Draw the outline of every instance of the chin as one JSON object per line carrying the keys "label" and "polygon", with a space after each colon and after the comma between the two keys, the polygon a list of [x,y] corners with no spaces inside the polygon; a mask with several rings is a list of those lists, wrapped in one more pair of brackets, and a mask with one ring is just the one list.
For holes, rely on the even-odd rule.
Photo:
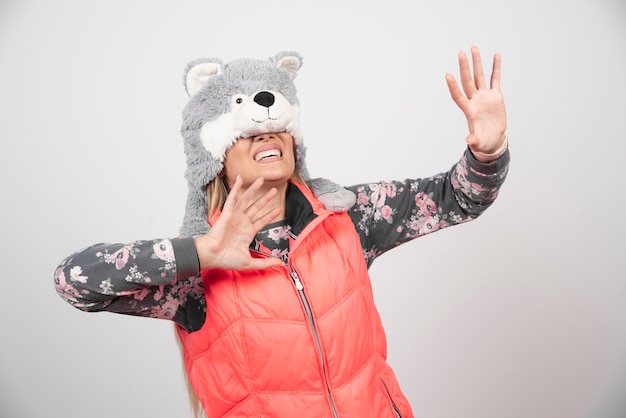
{"label": "chin", "polygon": [[294,172],[290,171],[283,171],[279,172],[273,171],[269,171],[267,172],[259,174],[264,178],[265,182],[279,183],[288,182],[291,178]]}

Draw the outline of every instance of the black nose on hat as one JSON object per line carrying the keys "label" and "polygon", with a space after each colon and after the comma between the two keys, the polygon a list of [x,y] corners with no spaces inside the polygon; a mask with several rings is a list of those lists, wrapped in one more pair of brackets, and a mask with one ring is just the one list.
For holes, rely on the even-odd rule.
{"label": "black nose on hat", "polygon": [[265,91],[261,91],[255,95],[253,101],[260,105],[268,108],[273,105],[275,101],[275,97],[272,93]]}

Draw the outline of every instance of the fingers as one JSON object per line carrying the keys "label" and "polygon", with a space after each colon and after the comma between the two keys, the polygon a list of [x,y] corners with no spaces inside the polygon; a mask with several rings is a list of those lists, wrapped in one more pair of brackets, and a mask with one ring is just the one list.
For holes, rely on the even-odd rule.
{"label": "fingers", "polygon": [[454,77],[450,74],[446,74],[446,81],[451,96],[454,102],[462,109],[464,108],[467,100],[461,91]]}
{"label": "fingers", "polygon": [[474,83],[477,89],[482,89],[486,88],[486,84],[485,79],[480,53],[477,47],[473,46],[471,49],[473,67],[474,77]]}
{"label": "fingers", "polygon": [[243,194],[239,195],[243,182],[240,176],[237,176],[234,184],[225,202],[223,212],[237,212],[247,217],[249,221],[257,231],[269,223],[282,212],[282,207],[278,206],[273,208],[264,214],[260,216],[259,215],[276,196],[278,192],[276,188],[272,188],[262,195],[261,197],[257,198],[257,192],[263,187],[264,179],[261,177],[254,181]]}
{"label": "fingers", "polygon": [[269,194],[272,196],[266,199],[263,205],[273,198],[276,193],[276,189],[272,188],[262,197],[255,202],[253,200],[257,193],[263,185],[264,180],[261,176],[255,180],[241,196],[242,197],[237,196],[237,201],[236,205],[242,210],[247,213],[251,210],[258,211],[259,206],[258,202],[263,199]]}
{"label": "fingers", "polygon": [[269,190],[259,198],[255,200],[258,190],[262,187],[264,180],[263,178],[258,178],[242,196],[238,204],[240,208],[250,219],[257,229],[260,229],[282,212],[282,207],[275,207],[265,214],[259,217],[258,216],[267,205],[276,196],[278,192],[276,188],[272,188]]}
{"label": "fingers", "polygon": [[[239,195],[243,182],[243,181],[238,174],[234,183],[226,199],[224,206],[224,210],[240,209],[245,212],[250,206],[250,202],[258,191],[263,186],[264,179],[261,177],[255,180],[241,196]],[[265,196],[268,194],[273,194],[268,200],[269,202],[275,193],[275,189],[271,189]]]}
{"label": "fingers", "polygon": [[[474,46],[471,47],[472,63],[472,68],[471,72],[467,55],[462,51],[458,53],[460,76],[463,90],[467,98],[471,99],[476,92],[478,90],[487,88],[485,76],[479,49]],[[499,89],[500,83],[500,79],[501,59],[499,54],[495,54],[494,58],[490,83],[491,89]]]}
{"label": "fingers", "polygon": [[254,270],[259,270],[264,269],[281,266],[284,264],[281,259],[272,257],[268,258],[251,258],[249,266],[245,269]]}
{"label": "fingers", "polygon": [[[257,232],[261,230],[264,226],[268,225],[271,221],[279,216],[282,211],[282,207],[277,206],[258,218],[252,221],[254,227]],[[255,215],[259,213],[256,211]]]}
{"label": "fingers", "polygon": [[491,88],[496,90],[500,90],[501,67],[501,57],[499,54],[495,54],[494,58],[491,78],[490,83]]}
{"label": "fingers", "polygon": [[225,212],[231,209],[235,204],[237,200],[237,196],[241,188],[243,182],[240,176],[238,174],[234,183],[229,193],[227,194],[225,202],[223,207],[223,211]]}
{"label": "fingers", "polygon": [[471,99],[476,90],[476,86],[472,77],[468,61],[466,54],[461,50],[458,55],[461,83],[466,96]]}

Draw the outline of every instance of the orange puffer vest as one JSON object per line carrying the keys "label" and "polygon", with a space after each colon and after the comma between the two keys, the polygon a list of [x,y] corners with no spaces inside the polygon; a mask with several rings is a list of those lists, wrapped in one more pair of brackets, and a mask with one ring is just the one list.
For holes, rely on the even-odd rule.
{"label": "orange puffer vest", "polygon": [[[334,213],[325,209],[305,187],[291,183],[287,197],[287,213],[296,213],[289,220],[297,239],[292,240],[288,265],[259,271],[236,271],[214,270],[202,271],[206,302],[206,321],[201,329],[191,333],[179,328],[189,379],[208,417],[243,417],[352,418],[413,417],[412,412],[386,359],[386,338],[376,307],[360,241],[350,217],[345,213]],[[253,256],[265,256],[251,249]]]}

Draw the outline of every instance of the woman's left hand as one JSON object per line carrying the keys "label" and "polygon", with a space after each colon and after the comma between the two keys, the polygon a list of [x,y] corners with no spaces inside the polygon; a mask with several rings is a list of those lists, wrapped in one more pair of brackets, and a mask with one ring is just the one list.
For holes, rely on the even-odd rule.
{"label": "woman's left hand", "polygon": [[501,58],[498,53],[494,57],[489,88],[486,84],[479,49],[474,46],[471,50],[473,69],[473,77],[466,54],[462,51],[458,54],[461,82],[464,91],[462,93],[453,75],[446,73],[446,81],[452,98],[465,115],[468,123],[469,131],[466,141],[472,151],[477,154],[493,154],[502,147],[506,139],[506,130],[507,126],[506,111],[503,96],[500,90]]}

